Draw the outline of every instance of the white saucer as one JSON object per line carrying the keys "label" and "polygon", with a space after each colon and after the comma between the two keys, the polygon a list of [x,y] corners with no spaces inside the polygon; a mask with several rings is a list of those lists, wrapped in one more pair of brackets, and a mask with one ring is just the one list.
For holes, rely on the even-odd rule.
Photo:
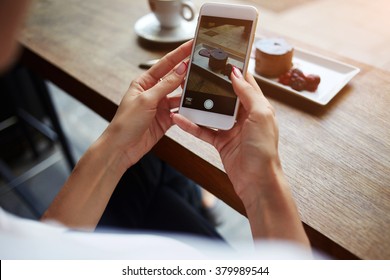
{"label": "white saucer", "polygon": [[157,19],[153,13],[149,13],[138,20],[135,25],[135,31],[138,36],[147,40],[155,42],[166,43],[176,43],[186,41],[194,37],[197,22],[196,19],[191,21],[187,21],[183,19],[181,25],[176,28],[171,29],[167,29],[161,28],[159,23]]}

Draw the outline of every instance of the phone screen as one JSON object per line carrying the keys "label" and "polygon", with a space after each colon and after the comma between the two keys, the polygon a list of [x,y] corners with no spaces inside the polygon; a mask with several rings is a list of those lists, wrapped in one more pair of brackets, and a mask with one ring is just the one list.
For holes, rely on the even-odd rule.
{"label": "phone screen", "polygon": [[243,71],[245,60],[248,50],[253,21],[247,20],[208,16],[201,16],[193,54],[190,69],[186,83],[186,87],[182,101],[182,107],[184,107],[226,115],[234,115],[235,108],[237,98],[233,90],[232,84],[230,80],[230,76],[233,65]]}

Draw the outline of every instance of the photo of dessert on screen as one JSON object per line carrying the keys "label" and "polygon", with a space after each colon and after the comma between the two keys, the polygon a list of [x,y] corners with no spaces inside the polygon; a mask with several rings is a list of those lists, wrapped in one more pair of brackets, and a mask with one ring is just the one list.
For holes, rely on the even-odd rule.
{"label": "photo of dessert on screen", "polygon": [[230,75],[233,65],[242,71],[244,66],[245,56],[248,46],[249,37],[252,23],[250,21],[213,17],[203,16],[200,24],[198,37],[195,43],[195,52],[193,58],[191,72],[187,86],[191,90],[225,96],[232,96],[233,93],[231,89]]}
{"label": "photo of dessert on screen", "polygon": [[[197,99],[201,110],[203,99],[209,98],[213,94],[213,100],[220,100],[224,102],[215,102],[221,104],[221,110],[226,114],[233,114],[236,97],[230,80],[230,76],[233,66],[243,70],[246,53],[248,48],[250,33],[252,26],[252,22],[248,20],[243,20],[215,17],[207,16],[203,16],[200,23],[198,35],[195,44],[195,51],[192,60],[192,64],[187,84],[187,93],[192,96],[184,106],[193,107],[197,107],[194,103]],[[217,104],[214,110],[219,111]]]}

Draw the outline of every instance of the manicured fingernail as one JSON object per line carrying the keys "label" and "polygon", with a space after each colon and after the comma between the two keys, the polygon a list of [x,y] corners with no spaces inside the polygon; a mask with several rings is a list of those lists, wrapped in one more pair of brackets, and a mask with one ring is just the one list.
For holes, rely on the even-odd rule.
{"label": "manicured fingernail", "polygon": [[175,72],[179,75],[181,75],[185,73],[187,69],[187,63],[183,61],[179,66],[179,67],[176,68]]}
{"label": "manicured fingernail", "polygon": [[241,71],[235,66],[233,66],[233,74],[238,78],[242,78],[243,77]]}

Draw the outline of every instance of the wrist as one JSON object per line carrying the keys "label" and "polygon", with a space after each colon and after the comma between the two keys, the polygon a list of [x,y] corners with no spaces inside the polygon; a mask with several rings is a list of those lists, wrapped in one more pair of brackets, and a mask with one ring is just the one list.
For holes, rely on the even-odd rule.
{"label": "wrist", "polygon": [[303,228],[299,215],[298,210],[292,195],[290,188],[279,163],[267,167],[263,174],[256,179],[248,183],[246,189],[250,190],[244,195],[240,197],[244,205],[248,219],[250,223],[252,233],[254,238],[292,240],[290,241],[298,242],[306,246],[310,246],[307,236]]}
{"label": "wrist", "polygon": [[133,164],[130,164],[123,147],[119,141],[115,131],[111,128],[105,130],[101,136],[92,144],[90,148],[91,152],[96,158],[95,160],[102,160],[107,170],[111,172],[117,173],[121,175]]}
{"label": "wrist", "polygon": [[244,205],[247,211],[251,209],[253,206],[257,205],[260,200],[271,201],[282,194],[285,190],[290,191],[280,163],[279,159],[275,160],[271,160],[268,164],[262,166],[262,171],[254,173],[250,175],[244,180],[241,181],[242,186],[237,186],[236,190],[242,190],[238,194]]}

